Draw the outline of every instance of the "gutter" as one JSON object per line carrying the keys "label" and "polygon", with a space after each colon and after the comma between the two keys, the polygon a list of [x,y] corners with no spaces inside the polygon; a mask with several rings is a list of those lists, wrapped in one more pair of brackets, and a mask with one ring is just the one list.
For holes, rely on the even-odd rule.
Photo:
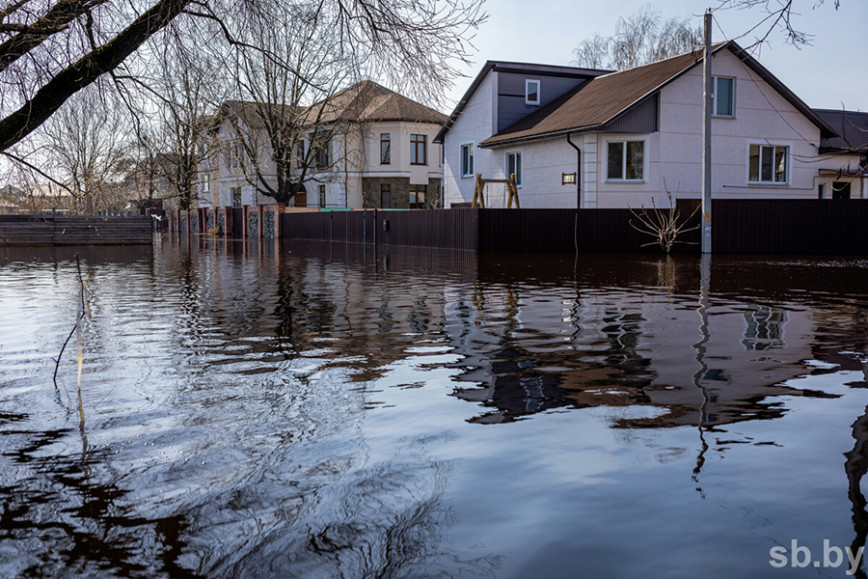
{"label": "gutter", "polygon": [[577,196],[577,209],[580,209],[582,207],[581,200],[581,165],[582,155],[581,150],[576,144],[572,142],[570,133],[566,134],[568,144],[577,151],[577,170],[576,174]]}

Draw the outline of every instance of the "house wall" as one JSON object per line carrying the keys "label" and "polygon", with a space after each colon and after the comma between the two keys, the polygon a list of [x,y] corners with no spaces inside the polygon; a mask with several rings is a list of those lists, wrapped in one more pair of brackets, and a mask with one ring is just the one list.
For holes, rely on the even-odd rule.
{"label": "house wall", "polygon": [[471,142],[474,146],[474,173],[482,173],[484,177],[490,177],[500,164],[497,157],[491,149],[480,149],[477,144],[495,133],[496,127],[497,77],[499,73],[491,70],[485,77],[470,98],[462,112],[445,136],[445,147],[444,186],[445,190],[444,207],[448,208],[454,203],[468,203],[472,201],[475,181],[474,176],[462,177],[460,173],[460,163],[461,145]]}
{"label": "house wall", "polygon": [[[412,184],[424,184],[439,189],[442,178],[442,145],[432,143],[441,126],[436,124],[397,121],[367,124],[363,127],[352,125],[342,134],[336,135],[329,144],[333,166],[330,170],[310,173],[305,183],[307,194],[304,206],[320,207],[320,185],[325,186],[325,206],[332,208],[361,208],[367,206],[364,185],[367,179],[399,179],[406,194]],[[258,205],[274,203],[272,198],[260,194],[247,181],[240,166],[226,152],[235,138],[235,131],[227,121],[219,130],[217,139],[226,146],[215,158],[215,176],[206,195],[212,195],[215,206],[232,206],[232,188],[241,188],[242,205]],[[427,164],[410,164],[410,139],[412,134],[424,134],[427,138]],[[270,183],[276,183],[273,166],[270,160],[270,148],[263,138],[258,154],[263,167],[262,172]],[[392,139],[391,164],[380,164],[380,133],[389,133]]]}
{"label": "house wall", "polygon": [[[820,139],[820,130],[728,50],[715,55],[712,74],[736,78],[735,118],[712,118],[712,194],[717,198],[816,198],[817,153]],[[651,171],[650,189],[677,191],[680,198],[697,198],[701,197],[702,107],[703,68],[698,66],[663,89],[660,95],[660,123],[659,144],[650,151]],[[784,144],[790,147],[789,183],[785,185],[748,185],[748,165],[749,145],[753,144]],[[602,204],[622,205],[630,196],[622,194],[609,196]]]}
{"label": "house wall", "polygon": [[[497,131],[503,130],[516,122],[548,104],[568,91],[585,82],[586,78],[580,78],[557,76],[549,76],[532,72],[521,73],[509,72],[495,72],[497,76],[497,109],[498,113],[496,123]],[[530,105],[525,102],[526,80],[540,80],[540,105]]]}
{"label": "house wall", "polygon": [[860,164],[861,157],[857,154],[830,154],[821,156],[816,164],[819,175],[817,177],[817,185],[823,187],[823,198],[833,198],[833,188],[836,183],[850,183],[850,199],[868,199],[868,179],[861,175]]}

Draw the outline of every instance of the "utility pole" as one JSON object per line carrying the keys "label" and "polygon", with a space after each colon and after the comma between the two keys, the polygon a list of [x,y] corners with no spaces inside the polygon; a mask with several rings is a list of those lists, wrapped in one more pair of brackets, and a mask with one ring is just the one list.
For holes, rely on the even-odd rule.
{"label": "utility pole", "polygon": [[711,189],[712,185],[711,168],[711,146],[712,86],[712,50],[711,46],[712,26],[712,15],[709,8],[704,16],[704,50],[703,67],[704,77],[703,94],[704,98],[703,109],[703,123],[702,198],[702,230],[701,250],[703,254],[709,254],[713,251],[711,247],[712,237],[711,231],[712,223],[712,206]]}

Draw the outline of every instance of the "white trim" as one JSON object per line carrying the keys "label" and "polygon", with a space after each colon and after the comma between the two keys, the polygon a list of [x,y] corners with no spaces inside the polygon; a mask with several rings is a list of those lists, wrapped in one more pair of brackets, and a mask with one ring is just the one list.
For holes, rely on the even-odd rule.
{"label": "white trim", "polygon": [[[793,146],[791,142],[771,141],[766,140],[761,142],[757,141],[747,140],[746,145],[745,182],[748,187],[789,187],[791,182]],[[782,182],[770,181],[750,181],[750,148],[754,145],[761,147],[767,146],[776,147],[787,147],[786,168],[786,180]],[[758,175],[761,180],[762,168],[761,159],[758,169]]]}
{"label": "white trim", "polygon": [[[541,81],[538,79],[525,79],[525,104],[529,105],[538,106],[541,104]],[[537,97],[536,101],[532,101],[528,99],[529,93],[528,89],[532,82],[536,84],[536,93]]]}
{"label": "white trim", "polygon": [[[463,179],[473,177],[475,168],[475,152],[474,150],[476,146],[474,142],[465,142],[459,144],[459,177]],[[467,146],[471,147],[471,152],[470,157],[471,161],[470,172],[465,173],[463,148]]]}
{"label": "white trim", "polygon": [[[713,79],[712,106],[712,117],[724,119],[736,119],[736,110],[737,77],[720,75],[722,76],[714,76]],[[732,80],[732,114],[729,115],[717,114],[716,110],[717,106],[716,98],[718,93],[717,88],[717,80],[723,78]]]}
{"label": "white trim", "polygon": [[521,188],[523,179],[523,161],[522,159],[523,155],[521,149],[515,149],[511,150],[505,151],[504,156],[504,170],[505,178],[509,180],[509,159],[510,155],[518,155],[517,172],[516,170],[517,175],[516,184],[517,188]]}
{"label": "white trim", "polygon": [[[601,168],[605,183],[622,183],[639,184],[648,182],[649,162],[649,138],[646,136],[639,137],[639,136],[632,137],[628,135],[622,136],[603,137],[603,144],[602,163]],[[624,153],[622,161],[622,174],[626,176],[626,142],[643,142],[643,158],[642,179],[610,178],[608,169],[609,143],[624,143]]]}

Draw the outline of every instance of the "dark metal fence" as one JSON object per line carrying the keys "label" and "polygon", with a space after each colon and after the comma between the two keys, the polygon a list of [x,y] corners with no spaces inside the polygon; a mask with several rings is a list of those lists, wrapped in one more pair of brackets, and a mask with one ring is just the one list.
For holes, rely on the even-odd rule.
{"label": "dark metal fence", "polygon": [[[653,239],[631,227],[630,222],[637,220],[629,210],[619,209],[463,209],[407,211],[360,211],[284,214],[282,218],[283,238],[310,239],[485,251],[570,253],[645,252],[660,252],[657,246],[642,247]],[[712,249],[715,254],[739,253],[746,254],[868,254],[868,200],[714,200],[713,205]],[[699,230],[682,234],[674,252],[699,253]],[[686,219],[698,204],[698,200],[679,200],[678,209],[682,219]],[[700,217],[697,213],[689,225],[698,224]]]}
{"label": "dark metal fence", "polygon": [[152,216],[122,217],[76,216],[46,216],[0,216],[0,245],[12,246],[39,245],[136,245],[153,243]]}

